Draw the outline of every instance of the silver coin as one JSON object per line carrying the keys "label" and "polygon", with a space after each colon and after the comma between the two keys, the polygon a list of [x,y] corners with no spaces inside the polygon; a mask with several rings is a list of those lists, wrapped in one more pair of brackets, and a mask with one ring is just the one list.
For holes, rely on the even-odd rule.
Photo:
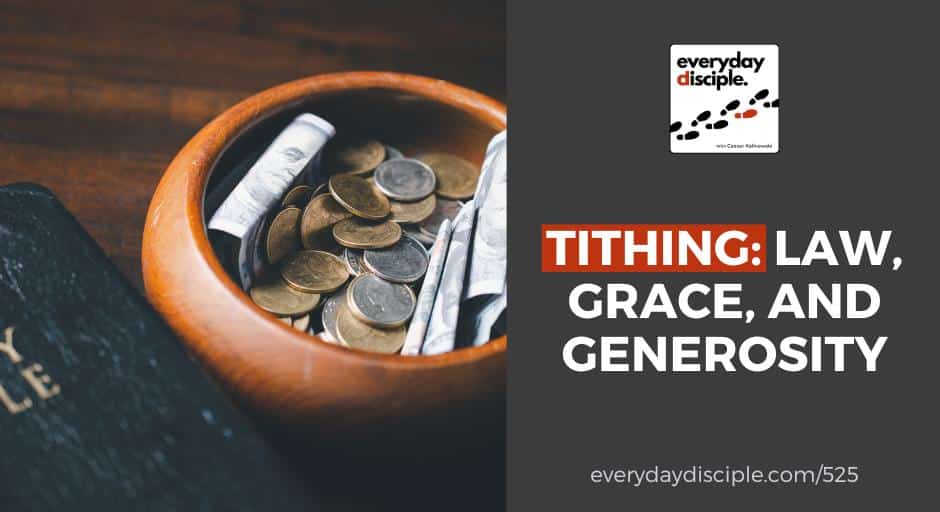
{"label": "silver coin", "polygon": [[359,276],[364,270],[362,263],[363,250],[360,249],[344,248],[343,259],[347,268],[352,276]]}
{"label": "silver coin", "polygon": [[438,198],[436,204],[434,211],[427,219],[419,224],[419,230],[428,237],[435,238],[441,225],[445,219],[454,220],[463,205],[460,201]]}
{"label": "silver coin", "polygon": [[339,308],[345,307],[346,299],[346,285],[338,290],[324,302],[321,314],[321,319],[323,326],[325,332],[329,335],[330,341],[338,339],[336,332],[336,318]]}
{"label": "silver coin", "polygon": [[400,158],[385,161],[376,168],[374,174],[374,179],[376,187],[389,198],[401,201],[416,201],[426,197],[434,192],[436,184],[436,176],[429,166],[420,161],[413,159]]}
{"label": "silver coin", "polygon": [[417,225],[406,224],[401,226],[405,234],[419,241],[426,247],[430,247],[435,241],[435,237],[432,237],[422,232]]}
{"label": "silver coin", "polygon": [[386,144],[385,146],[386,150],[386,160],[401,158],[405,158],[402,152],[395,148]]}
{"label": "silver coin", "polygon": [[389,328],[400,326],[406,323],[413,313],[416,301],[414,293],[407,285],[389,282],[373,274],[366,273],[357,277],[348,285],[346,295],[346,304],[350,312],[358,319],[374,327]]}
{"label": "silver coin", "polygon": [[321,331],[315,331],[313,327],[311,327],[308,332],[308,334],[319,337],[323,341],[333,344],[342,345],[339,341],[335,339],[330,335],[328,331],[325,330]]}
{"label": "silver coin", "polygon": [[385,249],[365,250],[362,257],[362,262],[367,269],[385,280],[397,283],[411,283],[420,279],[426,272],[429,260],[427,251],[420,242],[407,236],[403,236],[393,245]]}

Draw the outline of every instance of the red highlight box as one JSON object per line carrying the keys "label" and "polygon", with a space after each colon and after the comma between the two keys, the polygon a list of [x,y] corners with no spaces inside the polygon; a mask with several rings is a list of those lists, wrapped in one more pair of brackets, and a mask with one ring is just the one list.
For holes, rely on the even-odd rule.
{"label": "red highlight box", "polygon": [[766,225],[762,224],[542,224],[542,272],[766,272]]}

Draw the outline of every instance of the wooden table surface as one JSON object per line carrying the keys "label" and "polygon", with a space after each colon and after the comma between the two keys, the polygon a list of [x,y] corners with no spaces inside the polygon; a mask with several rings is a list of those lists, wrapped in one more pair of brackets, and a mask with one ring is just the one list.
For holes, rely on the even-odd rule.
{"label": "wooden table surface", "polygon": [[53,190],[135,286],[142,290],[140,263],[141,236],[149,200],[163,171],[175,154],[200,127],[230,105],[258,91],[289,80],[320,73],[348,70],[395,70],[445,79],[504,100],[506,89],[506,27],[504,2],[418,0],[392,1],[362,0],[227,1],[205,0],[163,0],[159,2],[16,0],[0,0],[0,184],[22,181],[37,182]]}
{"label": "wooden table surface", "polygon": [[[506,7],[504,1],[462,1],[448,5],[440,0],[295,0],[282,2],[201,0],[164,0],[157,2],[100,1],[0,0],[0,185],[24,180],[50,187],[136,287],[142,291],[140,258],[142,231],[150,198],[164,170],[175,154],[199,128],[230,105],[258,91],[289,80],[320,73],[348,70],[393,70],[442,78],[504,100],[506,92]],[[490,510],[503,507],[505,438],[479,440],[490,448],[461,454],[462,440],[454,440],[454,460],[439,462],[416,459],[411,468],[392,463],[386,468],[369,463],[372,472],[341,456],[328,463],[311,456],[295,462],[329,510]]]}

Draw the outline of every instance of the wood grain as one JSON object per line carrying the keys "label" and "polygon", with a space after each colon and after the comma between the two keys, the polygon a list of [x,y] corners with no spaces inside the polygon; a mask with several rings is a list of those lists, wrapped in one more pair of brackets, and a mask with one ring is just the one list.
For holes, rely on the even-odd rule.
{"label": "wood grain", "polygon": [[147,206],[161,174],[178,150],[210,119],[239,100],[273,85],[310,75],[341,70],[386,69],[439,77],[483,92],[501,100],[505,98],[505,4],[501,2],[443,2],[428,0],[377,2],[371,0],[243,2],[165,0],[160,2],[0,0],[0,183],[35,181],[53,190],[130,280],[141,290],[140,245]]}

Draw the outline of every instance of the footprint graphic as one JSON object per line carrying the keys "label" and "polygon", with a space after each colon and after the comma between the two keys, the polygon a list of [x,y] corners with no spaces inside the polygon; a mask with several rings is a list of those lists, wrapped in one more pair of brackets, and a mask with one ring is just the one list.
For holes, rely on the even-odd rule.
{"label": "footprint graphic", "polygon": [[713,123],[706,124],[706,128],[709,129],[720,129],[724,128],[728,126],[728,122],[727,121],[722,119],[717,121]]}
{"label": "footprint graphic", "polygon": [[697,131],[692,130],[683,135],[684,134],[681,134],[677,135],[677,140],[691,140],[696,138],[699,136],[699,132]]}
{"label": "footprint graphic", "polygon": [[740,106],[740,101],[738,100],[734,100],[727,104],[725,108],[721,110],[720,115],[725,116],[727,113],[736,109]]}
{"label": "footprint graphic", "polygon": [[780,98],[776,99],[771,102],[764,102],[763,105],[765,107],[779,108],[779,99]]}
{"label": "footprint graphic", "polygon": [[763,89],[759,91],[758,91],[755,95],[749,102],[750,105],[754,105],[757,101],[762,99],[768,96],[769,94],[769,90],[767,89]]}
{"label": "footprint graphic", "polygon": [[672,133],[679,130],[681,128],[682,124],[681,122],[675,122],[670,125],[669,133]]}
{"label": "footprint graphic", "polygon": [[711,115],[710,111],[705,111],[703,112],[697,116],[696,120],[692,120],[691,126],[695,127],[698,123],[706,120],[709,119],[710,115]]}
{"label": "footprint graphic", "polygon": [[734,116],[736,118],[743,119],[747,118],[751,118],[757,115],[757,111],[753,109],[749,109],[741,113],[735,113]]}

